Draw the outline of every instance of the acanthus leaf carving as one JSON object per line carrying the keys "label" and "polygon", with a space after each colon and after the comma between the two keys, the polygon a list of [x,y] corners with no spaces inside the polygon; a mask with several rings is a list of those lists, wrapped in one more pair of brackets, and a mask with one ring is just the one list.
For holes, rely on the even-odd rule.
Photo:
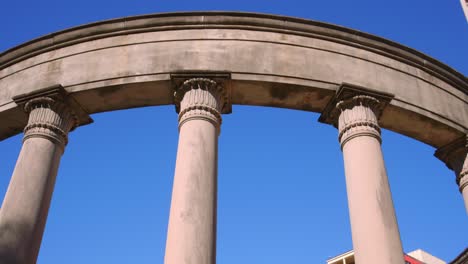
{"label": "acanthus leaf carving", "polygon": [[53,99],[49,97],[39,97],[30,100],[25,105],[25,110],[29,115],[28,123],[25,128],[23,141],[35,137],[41,137],[49,139],[57,143],[63,147],[68,143],[68,133],[73,127],[77,125],[77,118],[67,105],[57,99]]}
{"label": "acanthus leaf carving", "polygon": [[227,102],[227,94],[222,85],[211,79],[207,78],[192,78],[183,82],[181,86],[176,91],[174,95],[175,99],[176,109],[179,113],[179,128],[187,121],[195,119],[200,119],[208,121],[214,124],[218,130],[222,122],[221,112]]}

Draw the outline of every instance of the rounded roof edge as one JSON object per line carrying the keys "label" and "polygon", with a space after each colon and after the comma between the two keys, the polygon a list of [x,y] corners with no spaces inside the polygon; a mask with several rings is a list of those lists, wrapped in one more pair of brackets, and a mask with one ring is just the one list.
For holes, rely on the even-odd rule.
{"label": "rounded roof edge", "polygon": [[100,21],[77,26],[45,35],[19,45],[0,53],[0,70],[25,59],[58,48],[100,38],[131,33],[136,33],[140,31],[158,31],[157,27],[172,26],[182,27],[199,26],[206,28],[213,26],[225,26],[229,27],[240,26],[258,27],[262,31],[268,30],[275,31],[286,30],[290,34],[316,34],[357,44],[382,53],[386,55],[414,65],[447,81],[468,95],[468,78],[451,67],[421,52],[393,41],[371,34],[345,27],[323,22],[294,17],[270,14],[243,12],[221,11],[194,11],[192,12],[180,12],[160,13],[132,16]]}

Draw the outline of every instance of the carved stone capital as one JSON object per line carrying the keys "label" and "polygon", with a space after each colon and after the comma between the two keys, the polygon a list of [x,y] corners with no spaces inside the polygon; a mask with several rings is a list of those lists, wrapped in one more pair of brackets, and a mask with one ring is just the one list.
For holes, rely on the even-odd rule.
{"label": "carved stone capital", "polygon": [[465,135],[442,147],[437,150],[434,154],[436,157],[445,163],[447,167],[454,171],[456,175],[456,182],[460,188],[461,193],[464,188],[468,186],[468,159],[467,155],[468,149],[468,135]]}
{"label": "carved stone capital", "polygon": [[62,87],[58,85],[37,91],[33,93],[21,95],[13,98],[16,103],[23,108],[26,113],[29,114],[28,122],[24,130],[23,142],[30,138],[39,137],[46,138],[58,144],[63,147],[68,143],[68,133],[78,125],[86,124],[92,122],[88,115],[70,98]]}
{"label": "carved stone capital", "polygon": [[393,97],[392,95],[373,91],[359,86],[343,83],[337,91],[335,95],[329,102],[323,111],[319,119],[320,122],[332,124],[339,129],[339,134],[338,139],[342,147],[351,139],[360,136],[369,136],[374,137],[381,142],[380,131],[378,120],[382,113],[385,106],[390,102]]}
{"label": "carved stone capital", "polygon": [[[456,180],[459,187],[459,191],[462,193],[464,189],[464,188],[468,187],[468,170],[467,166],[465,166],[463,171],[458,176]],[[468,163],[468,162],[465,161],[465,163]]]}
{"label": "carved stone capital", "polygon": [[68,142],[68,133],[77,123],[77,118],[69,108],[63,103],[48,97],[40,97],[31,100],[26,103],[25,109],[29,114],[29,118],[28,123],[24,130],[24,136],[23,141],[33,137],[41,137],[49,139],[63,146],[65,146]]}
{"label": "carved stone capital", "polygon": [[339,133],[338,140],[343,147],[345,143],[353,138],[360,136],[369,136],[374,137],[381,143],[380,128],[378,124],[376,109],[380,102],[380,101],[373,97],[362,95],[358,95],[346,100],[341,101],[336,104],[336,107],[340,112],[338,119],[338,127]]}
{"label": "carved stone capital", "polygon": [[176,106],[176,110],[179,114],[179,128],[186,122],[190,120],[199,119],[208,121],[214,124],[217,128],[219,130],[222,120],[221,114],[227,111],[229,102],[227,90],[222,81],[219,81],[214,78],[202,77],[192,77],[194,78],[185,79],[176,89],[174,96],[174,101]]}

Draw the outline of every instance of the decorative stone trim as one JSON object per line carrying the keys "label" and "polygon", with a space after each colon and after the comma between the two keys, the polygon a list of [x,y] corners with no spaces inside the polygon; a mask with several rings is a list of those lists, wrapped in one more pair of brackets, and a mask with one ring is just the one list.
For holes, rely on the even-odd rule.
{"label": "decorative stone trim", "polygon": [[24,130],[24,136],[23,141],[35,137],[43,137],[51,140],[64,147],[68,142],[68,133],[77,123],[77,117],[66,105],[61,102],[48,97],[40,97],[28,101],[25,106],[25,111],[29,113],[29,118],[28,123]]}
{"label": "decorative stone trim", "polygon": [[462,192],[464,188],[468,186],[468,139],[468,135],[465,135],[442,147],[437,150],[434,154],[435,156],[446,164],[446,166],[455,172],[457,185],[459,186],[460,192]]}
{"label": "decorative stone trim", "polygon": [[369,136],[374,137],[381,143],[381,130],[378,121],[386,105],[393,99],[393,95],[380,93],[358,86],[346,83],[343,83],[337,91],[337,92],[324,109],[319,119],[320,122],[332,124],[339,129],[339,134],[338,139],[342,148],[350,140],[359,136]]}
{"label": "decorative stone trim", "polygon": [[214,124],[219,131],[219,129],[222,122],[221,112],[224,108],[228,100],[226,89],[215,81],[208,78],[192,78],[184,81],[182,84],[176,91],[174,95],[176,107],[176,110],[179,114],[179,129],[187,121],[195,119],[200,119],[208,121]]}
{"label": "decorative stone trim", "polygon": [[468,186],[468,169],[464,168],[467,169],[460,174],[459,174],[456,180],[458,185],[459,185],[459,191],[462,193],[464,189],[464,188]]}
{"label": "decorative stone trim", "polygon": [[342,147],[347,142],[353,138],[365,135],[375,137],[381,143],[380,128],[378,124],[376,115],[374,111],[376,111],[376,106],[378,106],[380,102],[376,99],[372,97],[363,95],[359,95],[337,103],[336,108],[340,110],[338,121],[339,134],[338,139]]}
{"label": "decorative stone trim", "polygon": [[68,142],[68,135],[69,131],[73,130],[76,126],[91,123],[91,119],[72,98],[69,97],[61,85],[56,85],[43,89],[39,90],[31,94],[26,94],[13,98],[18,105],[23,107],[24,111],[29,115],[28,122],[24,129],[24,133],[23,142],[30,138],[39,137],[46,138],[50,140],[64,148]]}

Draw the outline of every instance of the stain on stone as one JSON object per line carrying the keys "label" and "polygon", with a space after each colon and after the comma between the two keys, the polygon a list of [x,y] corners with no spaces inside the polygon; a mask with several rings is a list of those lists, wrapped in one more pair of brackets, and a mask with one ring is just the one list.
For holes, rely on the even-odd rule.
{"label": "stain on stone", "polygon": [[376,197],[379,207],[384,226],[385,226],[386,230],[390,230],[395,229],[395,220],[396,222],[393,206],[392,208],[393,203],[391,199],[391,195],[389,190],[387,177],[385,173],[381,171],[379,177],[380,180],[378,189],[376,192]]}
{"label": "stain on stone", "polygon": [[51,74],[61,72],[62,65],[62,61],[60,60],[56,60],[47,64],[47,70],[48,74]]}
{"label": "stain on stone", "polygon": [[25,234],[31,234],[31,229],[30,225],[20,222],[5,222],[0,224],[0,263],[5,264],[12,264],[33,263],[27,258],[32,258],[35,256],[26,256],[25,252],[30,248],[29,239],[23,239],[29,237]]}
{"label": "stain on stone", "polygon": [[282,86],[272,85],[269,91],[271,96],[276,99],[283,100],[284,100],[289,96],[291,89],[286,86]]}
{"label": "stain on stone", "polygon": [[109,86],[109,87],[98,89],[98,91],[97,91],[99,96],[104,97],[108,96],[108,95],[117,93],[120,89],[120,86]]}
{"label": "stain on stone", "polygon": [[332,95],[331,93],[327,92],[328,93],[322,92],[317,92],[316,95],[316,99],[322,101],[327,101],[327,102],[331,99]]}
{"label": "stain on stone", "polygon": [[302,103],[304,104],[298,104],[296,107],[296,109],[305,110],[305,111],[320,112],[322,108],[321,106],[307,103]]}

